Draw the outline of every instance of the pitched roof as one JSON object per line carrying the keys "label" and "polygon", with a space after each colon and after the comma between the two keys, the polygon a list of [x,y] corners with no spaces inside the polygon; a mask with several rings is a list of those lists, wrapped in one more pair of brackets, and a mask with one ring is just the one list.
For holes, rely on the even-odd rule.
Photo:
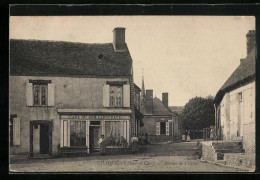
{"label": "pitched roof", "polygon": [[250,81],[255,78],[255,71],[256,73],[255,66],[256,62],[255,61],[255,47],[248,55],[245,59],[241,59],[240,64],[227,80],[222,86],[218,92],[214,100],[216,102],[221,100],[225,92],[229,91],[234,88],[243,84]]}
{"label": "pitched roof", "polygon": [[112,43],[100,44],[95,44],[79,43],[60,41],[27,40],[20,40],[10,39],[10,75],[54,75],[71,76],[78,75],[101,76],[128,76],[132,74],[132,60],[129,51],[121,52],[115,52]]}
{"label": "pitched roof", "polygon": [[184,106],[169,106],[169,109],[173,112],[174,112],[179,115],[180,114],[181,114],[184,108]]}
{"label": "pitched roof", "polygon": [[166,108],[160,99],[156,97],[154,97],[153,100],[153,104],[154,114],[152,115],[169,115],[171,116],[172,114],[168,108]]}

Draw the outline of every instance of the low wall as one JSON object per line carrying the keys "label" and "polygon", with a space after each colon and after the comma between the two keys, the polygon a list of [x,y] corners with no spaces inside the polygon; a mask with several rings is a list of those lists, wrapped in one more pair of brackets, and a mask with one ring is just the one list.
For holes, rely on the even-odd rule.
{"label": "low wall", "polygon": [[226,153],[224,157],[224,159],[226,163],[226,165],[235,167],[239,167],[244,169],[248,169],[252,171],[255,171],[255,158],[253,157],[251,157],[245,154],[230,153]]}

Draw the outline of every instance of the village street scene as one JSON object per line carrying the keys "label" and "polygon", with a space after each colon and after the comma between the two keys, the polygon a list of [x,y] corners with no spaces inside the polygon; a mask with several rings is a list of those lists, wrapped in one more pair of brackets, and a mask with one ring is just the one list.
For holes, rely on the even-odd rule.
{"label": "village street scene", "polygon": [[194,16],[112,16],[59,16],[33,16],[10,16],[10,65],[9,88],[9,153],[9,173],[45,172],[49,173],[70,172],[255,172],[255,49],[256,45],[255,34],[255,17],[246,16],[226,17]]}

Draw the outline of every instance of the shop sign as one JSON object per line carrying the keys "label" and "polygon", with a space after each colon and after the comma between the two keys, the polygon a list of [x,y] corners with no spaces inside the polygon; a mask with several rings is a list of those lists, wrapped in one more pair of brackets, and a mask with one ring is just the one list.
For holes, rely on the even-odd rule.
{"label": "shop sign", "polygon": [[116,120],[129,119],[129,116],[125,116],[113,115],[68,115],[66,116],[64,115],[60,118],[65,119],[63,118],[68,119],[77,119],[92,120]]}

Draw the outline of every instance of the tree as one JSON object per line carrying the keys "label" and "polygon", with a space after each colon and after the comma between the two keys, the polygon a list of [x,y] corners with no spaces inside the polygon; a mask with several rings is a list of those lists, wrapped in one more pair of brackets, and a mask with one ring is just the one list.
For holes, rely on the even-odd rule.
{"label": "tree", "polygon": [[206,97],[208,98],[197,97],[190,99],[188,103],[184,106],[184,109],[180,117],[182,124],[183,128],[186,130],[202,130],[202,129],[210,126],[216,124],[214,123],[215,119],[215,112],[213,103],[213,99],[215,99],[211,96]]}

